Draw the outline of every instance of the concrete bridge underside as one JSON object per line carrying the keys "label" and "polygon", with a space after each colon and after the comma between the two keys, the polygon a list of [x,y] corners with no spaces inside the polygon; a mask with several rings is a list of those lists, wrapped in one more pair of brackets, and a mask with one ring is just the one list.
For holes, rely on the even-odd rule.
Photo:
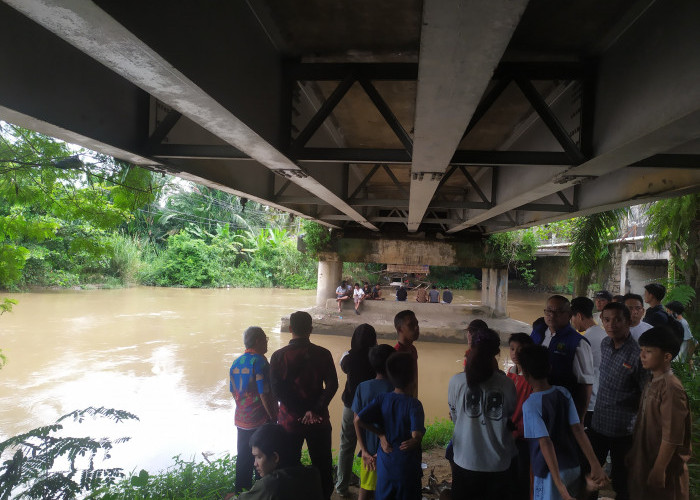
{"label": "concrete bridge underside", "polygon": [[0,4],[0,68],[0,118],[145,166],[179,175],[311,219],[359,238],[378,232],[386,238],[411,236],[428,240],[478,242],[484,235],[700,190],[700,29],[700,2],[639,0],[426,0],[348,1],[214,0],[209,1],[3,0]]}

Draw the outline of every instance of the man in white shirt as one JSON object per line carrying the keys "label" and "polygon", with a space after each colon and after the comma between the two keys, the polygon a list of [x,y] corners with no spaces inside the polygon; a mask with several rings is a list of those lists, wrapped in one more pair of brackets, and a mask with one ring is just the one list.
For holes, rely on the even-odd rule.
{"label": "man in white shirt", "polygon": [[624,304],[629,309],[631,318],[630,327],[630,332],[633,338],[638,341],[641,334],[653,327],[653,326],[641,320],[643,319],[645,312],[643,299],[641,295],[628,293],[624,297]]}
{"label": "man in white shirt", "polygon": [[571,302],[571,310],[572,314],[571,323],[574,328],[579,332],[583,334],[590,343],[593,363],[594,377],[591,396],[584,422],[584,427],[588,427],[592,418],[593,410],[595,406],[596,396],[599,384],[601,356],[601,341],[608,336],[604,329],[597,325],[593,319],[593,310],[594,304],[592,300],[586,297],[576,297]]}
{"label": "man in white shirt", "polygon": [[594,294],[595,307],[597,312],[593,314],[593,318],[596,324],[602,327],[600,317],[601,313],[605,306],[613,300],[612,294],[606,290],[601,290]]}

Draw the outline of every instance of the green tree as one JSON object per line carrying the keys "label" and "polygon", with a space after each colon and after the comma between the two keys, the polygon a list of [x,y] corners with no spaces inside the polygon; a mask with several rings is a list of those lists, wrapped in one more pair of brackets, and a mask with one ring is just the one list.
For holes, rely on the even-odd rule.
{"label": "green tree", "polygon": [[[666,199],[651,204],[648,209],[649,220],[646,231],[645,246],[650,247],[658,251],[668,249],[671,256],[670,266],[671,284],[683,284],[693,289],[696,297],[700,296],[700,193],[681,197]],[[698,312],[698,300],[693,300],[692,305],[693,311]]]}
{"label": "green tree", "polygon": [[522,230],[516,231],[491,234],[487,241],[487,255],[494,261],[495,265],[507,267],[516,271],[526,285],[533,286],[534,271],[532,264],[535,258],[538,242],[534,233],[530,230]]}
{"label": "green tree", "polygon": [[152,173],[121,161],[86,150],[73,148],[61,141],[0,121],[0,233],[0,287],[9,287],[20,281],[26,264],[32,257],[40,261],[51,257],[51,249],[47,250],[46,241],[54,241],[54,257],[65,259],[99,260],[104,255],[103,232],[113,229],[131,219],[131,212],[156,199],[159,185],[152,183]]}
{"label": "green tree", "polygon": [[599,272],[604,266],[610,262],[612,256],[610,241],[619,236],[621,222],[627,214],[627,209],[616,209],[581,217],[576,220],[572,233],[572,242],[570,258],[570,265],[574,275],[574,296],[586,296],[594,273]]}

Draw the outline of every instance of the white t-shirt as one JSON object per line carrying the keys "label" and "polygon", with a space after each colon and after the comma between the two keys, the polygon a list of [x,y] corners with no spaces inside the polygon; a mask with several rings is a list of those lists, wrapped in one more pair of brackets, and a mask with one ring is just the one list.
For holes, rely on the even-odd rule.
{"label": "white t-shirt", "polygon": [[[586,385],[594,383],[595,377],[592,350],[588,342],[584,341],[580,341],[574,357],[572,369],[578,383]],[[542,345],[548,348],[552,337],[549,327],[545,333],[544,339]]]}
{"label": "white t-shirt", "polygon": [[648,324],[641,320],[638,325],[630,327],[630,332],[633,338],[638,341],[641,335],[646,331],[652,328],[652,325]]}
{"label": "white t-shirt", "polygon": [[355,299],[361,299],[363,298],[365,294],[363,290],[361,289],[355,289],[353,293],[354,300]]}
{"label": "white t-shirt", "polygon": [[594,379],[588,411],[593,411],[595,403],[599,382],[601,357],[601,341],[608,336],[605,331],[598,325],[593,325],[586,330],[584,334],[585,338],[590,342],[591,348],[595,381]]}
{"label": "white t-shirt", "polygon": [[340,286],[336,288],[336,295],[338,296],[342,296],[346,294],[346,290],[344,287]]}
{"label": "white t-shirt", "polygon": [[508,427],[508,423],[517,406],[517,396],[514,384],[503,372],[497,369],[490,378],[473,390],[468,387],[465,372],[458,373],[450,379],[448,389],[448,403],[454,426],[453,442],[454,450],[454,462],[464,469],[483,472],[497,472],[507,470],[513,457],[517,454],[512,432]]}

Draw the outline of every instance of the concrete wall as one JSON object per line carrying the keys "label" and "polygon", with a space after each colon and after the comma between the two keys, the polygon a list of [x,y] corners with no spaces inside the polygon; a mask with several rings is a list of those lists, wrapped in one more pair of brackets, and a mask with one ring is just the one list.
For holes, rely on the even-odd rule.
{"label": "concrete wall", "polygon": [[344,237],[337,241],[337,250],[340,260],[347,262],[371,262],[392,264],[475,267],[490,267],[490,263],[484,254],[484,247],[481,241],[465,242],[428,241],[419,239],[372,239]]}
{"label": "concrete wall", "polygon": [[644,285],[654,282],[658,282],[667,279],[668,275],[668,262],[661,260],[654,260],[652,261],[628,261],[627,266],[627,279],[630,292],[643,295]]}
{"label": "concrete wall", "polygon": [[535,282],[550,288],[566,286],[569,282],[569,256],[545,256],[543,257],[537,257],[534,263],[534,268],[536,272],[535,277]]}

